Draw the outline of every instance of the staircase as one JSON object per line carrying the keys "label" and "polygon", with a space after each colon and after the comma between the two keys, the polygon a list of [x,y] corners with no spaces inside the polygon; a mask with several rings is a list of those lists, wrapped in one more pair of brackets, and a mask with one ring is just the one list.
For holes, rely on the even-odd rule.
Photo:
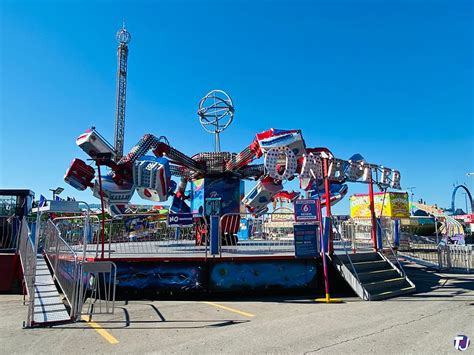
{"label": "staircase", "polygon": [[360,298],[369,301],[382,300],[414,292],[416,289],[415,285],[407,278],[402,268],[395,266],[397,262],[386,257],[382,254],[378,252],[362,252],[355,254],[333,254],[330,258],[334,266]]}

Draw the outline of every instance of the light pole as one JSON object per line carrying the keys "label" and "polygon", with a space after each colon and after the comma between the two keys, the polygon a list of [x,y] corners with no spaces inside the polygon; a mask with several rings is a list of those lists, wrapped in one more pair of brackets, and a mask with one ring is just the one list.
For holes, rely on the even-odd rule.
{"label": "light pole", "polygon": [[410,191],[411,198],[410,211],[410,215],[413,215],[413,201],[414,195],[413,190],[417,188],[415,187],[409,187],[405,189],[408,191]]}
{"label": "light pole", "polygon": [[466,177],[474,177],[474,172],[469,172],[471,173],[466,173]]}
{"label": "light pole", "polygon": [[52,191],[53,196],[52,200],[54,201],[57,195],[61,194],[64,190],[64,188],[60,187],[55,188],[57,189],[50,189],[48,190]]}

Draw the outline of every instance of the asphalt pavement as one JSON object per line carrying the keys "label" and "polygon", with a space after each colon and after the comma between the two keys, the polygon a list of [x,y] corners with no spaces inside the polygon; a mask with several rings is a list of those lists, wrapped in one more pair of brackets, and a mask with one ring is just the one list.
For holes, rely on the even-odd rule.
{"label": "asphalt pavement", "polygon": [[[343,304],[327,304],[315,302],[313,297],[286,296],[242,299],[217,299],[206,301],[144,301],[117,302],[117,307],[114,315],[95,315],[90,322],[88,318],[78,323],[62,325],[49,328],[22,329],[27,310],[20,295],[0,295],[0,352],[5,354],[16,353],[82,354],[87,353],[182,353],[190,354],[215,353],[256,354],[268,353],[311,354],[368,354],[426,354],[457,353],[452,344],[456,335],[467,335],[474,341],[474,274],[442,274],[407,261],[405,269],[417,286],[417,293],[411,295],[378,302],[364,302],[350,294],[342,295]],[[466,353],[474,353],[474,345],[472,344]]]}

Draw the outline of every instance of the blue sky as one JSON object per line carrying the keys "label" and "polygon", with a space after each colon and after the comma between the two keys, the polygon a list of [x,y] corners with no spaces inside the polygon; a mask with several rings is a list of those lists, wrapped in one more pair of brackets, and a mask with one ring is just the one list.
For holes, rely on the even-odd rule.
{"label": "blue sky", "polygon": [[[63,195],[94,201],[90,192],[78,192],[63,182],[64,173],[73,157],[86,158],[74,142],[78,135],[93,125],[112,142],[115,110],[116,32],[124,21],[133,38],[130,44],[125,143],[126,151],[145,133],[167,136],[172,145],[186,153],[212,150],[212,137],[199,126],[196,112],[199,99],[211,89],[220,88],[232,95],[236,108],[235,121],[221,136],[222,150],[239,151],[251,142],[255,134],[270,128],[301,129],[308,146],[327,146],[337,157],[346,158],[358,151],[369,161],[401,170],[403,187],[414,187],[415,197],[444,206],[449,206],[453,183],[467,182],[474,189],[474,177],[466,178],[465,173],[474,171],[473,67],[473,6],[471,1],[401,1],[354,0],[338,1],[285,2],[226,1],[222,2],[188,1],[81,2],[75,1],[2,1],[0,8],[0,187],[29,187],[39,195],[59,185],[67,188]],[[351,184],[349,193],[366,192],[367,186]],[[347,197],[335,210],[340,213],[347,211],[349,203]],[[465,199],[460,193],[459,204]]]}

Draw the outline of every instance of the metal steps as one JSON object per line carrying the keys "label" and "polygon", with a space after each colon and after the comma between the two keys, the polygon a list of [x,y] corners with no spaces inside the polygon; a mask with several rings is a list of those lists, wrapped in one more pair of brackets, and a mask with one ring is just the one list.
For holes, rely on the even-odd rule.
{"label": "metal steps", "polygon": [[364,300],[372,301],[390,298],[414,292],[416,289],[415,285],[407,278],[403,271],[398,268],[393,262],[380,253],[376,252],[364,252],[356,254],[335,254],[331,256],[332,263],[342,276],[349,284],[354,291]]}
{"label": "metal steps", "polygon": [[38,326],[47,325],[51,323],[58,323],[70,321],[70,317],[55,285],[51,274],[45,260],[42,255],[37,255],[36,264],[35,282],[33,323]]}

